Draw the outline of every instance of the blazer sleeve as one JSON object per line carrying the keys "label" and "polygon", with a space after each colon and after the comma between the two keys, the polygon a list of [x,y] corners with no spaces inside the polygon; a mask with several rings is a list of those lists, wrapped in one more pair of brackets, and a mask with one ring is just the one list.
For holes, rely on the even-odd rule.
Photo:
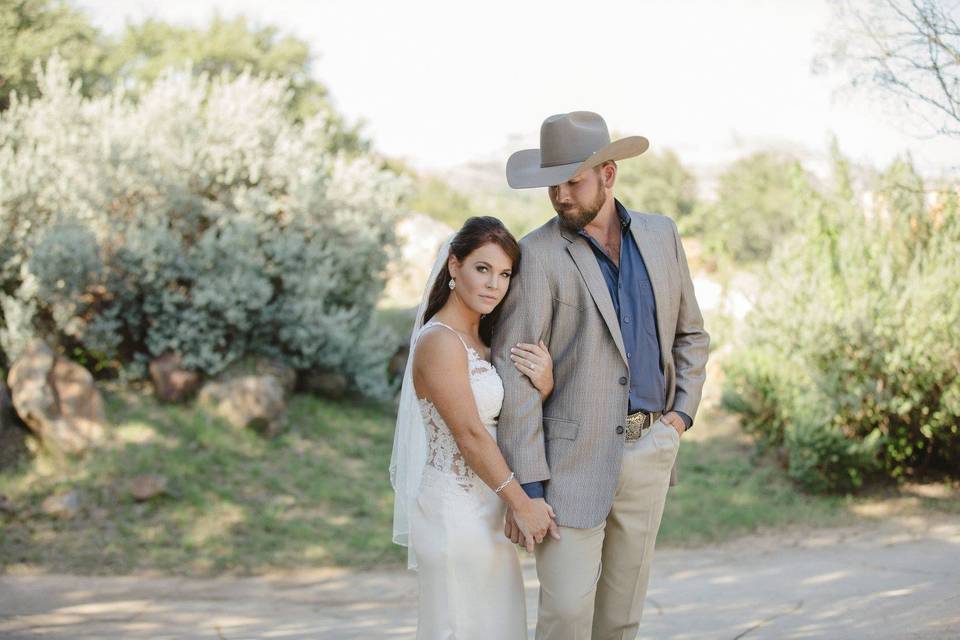
{"label": "blazer sleeve", "polygon": [[702,315],[696,298],[687,260],[676,224],[670,219],[681,275],[681,299],[672,349],[672,353],[676,369],[675,394],[672,410],[684,413],[694,420],[702,395],[702,391],[705,380],[705,368],[708,357],[710,337],[704,328]]}
{"label": "blazer sleeve", "polygon": [[549,480],[550,474],[546,459],[543,434],[541,397],[531,381],[516,368],[511,359],[511,347],[521,342],[536,344],[541,338],[549,346],[552,300],[549,283],[542,265],[532,256],[529,248],[523,248],[519,272],[511,279],[509,291],[501,305],[501,313],[493,333],[491,348],[493,363],[502,379],[504,388],[504,397],[498,423],[497,436],[498,444],[507,462],[520,484]]}

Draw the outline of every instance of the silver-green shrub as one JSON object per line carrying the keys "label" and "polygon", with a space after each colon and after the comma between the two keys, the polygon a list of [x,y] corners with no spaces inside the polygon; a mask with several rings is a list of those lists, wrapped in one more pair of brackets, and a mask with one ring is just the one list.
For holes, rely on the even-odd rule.
{"label": "silver-green shrub", "polygon": [[321,368],[345,372],[360,390],[373,396],[386,394],[384,330],[372,324],[372,311],[384,284],[384,270],[394,253],[397,204],[408,185],[372,157],[331,153],[323,115],[297,125],[285,115],[291,95],[284,80],[249,76],[211,78],[173,69],[132,98],[119,89],[107,97],[85,98],[69,83],[65,64],[55,57],[36,71],[42,96],[29,102],[16,99],[0,117],[0,304],[5,326],[0,328],[0,346],[12,360],[31,333],[51,331],[73,351],[131,377],[141,377],[150,358],[172,349],[183,354],[185,365],[213,375],[247,352],[281,357],[297,369]]}
{"label": "silver-green shrub", "polygon": [[872,204],[866,207],[851,187],[845,160],[837,155],[835,188],[821,192],[799,185],[794,196],[806,215],[797,222],[798,232],[775,251],[739,349],[726,368],[725,405],[741,414],[746,428],[785,453],[790,475],[806,488],[818,491],[853,489],[875,478],[905,479],[921,475],[956,474],[960,468],[960,207],[956,190],[944,189],[928,204],[924,184],[907,159],[896,162],[878,179]]}

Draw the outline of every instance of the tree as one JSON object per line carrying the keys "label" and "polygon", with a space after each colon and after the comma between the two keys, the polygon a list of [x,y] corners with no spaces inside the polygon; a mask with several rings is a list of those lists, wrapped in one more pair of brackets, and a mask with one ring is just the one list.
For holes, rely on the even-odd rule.
{"label": "tree", "polygon": [[225,72],[233,77],[248,68],[253,75],[264,76],[274,75],[286,78],[293,97],[289,106],[290,114],[297,122],[323,111],[330,121],[331,144],[354,151],[368,149],[368,141],[362,140],[356,127],[347,127],[342,117],[336,114],[329,100],[329,92],[324,85],[311,77],[310,72],[315,58],[306,42],[289,35],[284,35],[274,26],[252,27],[242,15],[229,20],[216,15],[208,26],[200,29],[175,25],[152,19],[136,25],[128,25],[122,36],[110,46],[102,66],[102,73],[116,82],[140,81],[150,85],[166,68],[190,65],[195,74],[206,72],[213,77]]}
{"label": "tree", "polygon": [[46,59],[57,49],[68,66],[72,78],[81,79],[88,94],[102,89],[102,64],[105,44],[101,35],[84,14],[60,1],[40,0],[0,0],[0,111],[8,109],[11,93],[15,91],[22,96],[35,97],[39,94],[32,67],[36,61]]}
{"label": "tree", "polygon": [[188,69],[195,75],[219,76],[223,72],[234,78],[246,69],[254,76],[275,76],[284,78],[293,96],[287,108],[289,117],[298,122],[322,113],[327,121],[325,136],[332,150],[369,151],[369,142],[361,136],[358,125],[348,125],[332,106],[326,87],[310,75],[315,56],[303,40],[282,33],[274,26],[252,27],[242,15],[228,20],[216,15],[207,27],[197,28],[174,25],[153,19],[127,26],[118,38],[112,39],[99,32],[84,14],[57,0],[0,0],[0,104],[0,112],[8,107],[10,92],[33,98],[40,94],[34,79],[34,63],[46,60],[55,50],[65,60],[73,80],[81,80],[83,94],[88,97],[103,95],[122,85],[131,96],[149,86],[169,67]]}
{"label": "tree", "polygon": [[737,161],[720,176],[716,201],[704,206],[700,214],[700,223],[706,243],[714,254],[729,257],[738,262],[754,262],[767,260],[776,245],[794,229],[801,214],[800,205],[796,196],[798,185],[808,184],[809,180],[805,171],[797,160],[769,152],[760,152]]}
{"label": "tree", "polygon": [[618,163],[616,190],[618,196],[628,207],[643,211],[668,215],[681,225],[693,211],[696,203],[696,181],[693,175],[684,167],[675,153],[669,149],[659,153],[648,152],[637,158]]}
{"label": "tree", "polygon": [[828,35],[826,47],[814,64],[820,71],[834,69],[848,74],[850,87],[892,100],[911,121],[923,121],[921,134],[960,137],[960,5],[955,2],[948,5],[931,0],[875,0],[868,5],[844,0],[836,5],[837,20],[835,30]]}

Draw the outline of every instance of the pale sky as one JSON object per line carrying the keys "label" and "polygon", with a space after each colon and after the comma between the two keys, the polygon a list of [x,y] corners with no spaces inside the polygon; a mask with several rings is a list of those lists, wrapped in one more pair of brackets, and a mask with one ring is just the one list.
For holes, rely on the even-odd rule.
{"label": "pale sky", "polygon": [[837,135],[843,150],[856,161],[883,167],[897,154],[910,149],[919,168],[934,177],[960,168],[956,141],[911,138],[870,100],[834,96],[840,79],[813,75],[810,70],[818,39],[833,17],[830,7],[824,0],[705,0],[573,2],[564,1],[487,0],[483,2],[360,0],[83,0],[76,3],[90,13],[97,25],[112,31],[147,17],[201,25],[217,10],[226,17],[243,13],[256,24],[273,24],[308,41],[317,55],[313,74],[329,87],[336,107],[352,121],[363,119],[377,149],[423,168],[442,169],[473,160],[505,159],[510,150],[538,146],[539,124],[550,114],[582,109],[602,113],[613,132],[648,136],[652,149],[673,148],[684,162],[702,168],[722,164],[767,144],[790,149],[811,160],[824,157],[831,131]]}

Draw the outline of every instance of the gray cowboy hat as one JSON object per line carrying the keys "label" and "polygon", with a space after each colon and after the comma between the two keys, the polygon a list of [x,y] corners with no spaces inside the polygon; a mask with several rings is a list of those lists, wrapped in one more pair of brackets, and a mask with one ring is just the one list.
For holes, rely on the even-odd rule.
{"label": "gray cowboy hat", "polygon": [[549,116],[542,124],[540,134],[540,148],[517,151],[509,157],[506,168],[506,175],[509,186],[516,189],[552,186],[566,182],[583,171],[610,160],[619,160],[639,155],[645,152],[649,146],[648,140],[641,136],[627,137],[611,142],[607,125],[600,115],[587,111],[576,111],[568,113]]}

